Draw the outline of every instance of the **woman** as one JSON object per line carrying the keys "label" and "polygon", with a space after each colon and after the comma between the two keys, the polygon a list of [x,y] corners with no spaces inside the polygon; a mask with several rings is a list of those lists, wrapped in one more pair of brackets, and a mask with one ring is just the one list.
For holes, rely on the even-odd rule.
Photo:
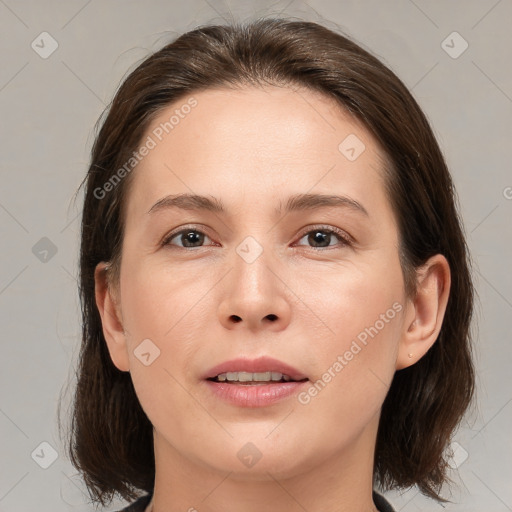
{"label": "woman", "polygon": [[417,485],[423,493],[441,502],[450,440],[473,396],[474,379],[469,330],[474,302],[467,247],[456,207],[452,181],[437,142],[421,109],[401,81],[383,64],[353,42],[317,24],[265,18],[246,25],[203,27],[185,34],[145,60],[123,81],[97,134],[85,187],[80,264],[83,335],[70,445],[71,462],[82,472],[92,498],[104,505],[116,494],[134,502],[129,511],[389,511],[392,506],[376,491]]}

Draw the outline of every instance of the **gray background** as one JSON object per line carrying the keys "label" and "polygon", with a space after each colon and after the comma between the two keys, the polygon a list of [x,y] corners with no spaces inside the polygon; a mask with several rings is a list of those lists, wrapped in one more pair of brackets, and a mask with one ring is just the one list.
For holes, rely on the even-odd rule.
{"label": "gray background", "polygon": [[[301,1],[218,2],[202,0],[105,1],[58,1],[0,0],[0,107],[3,121],[0,125],[1,162],[0,221],[3,248],[0,254],[0,303],[2,334],[0,417],[0,512],[92,510],[79,477],[66,456],[57,425],[57,402],[62,394],[64,417],[71,401],[74,368],[80,341],[79,309],[76,284],[81,196],[75,205],[71,199],[86,171],[95,122],[122,79],[140,60],[175,36],[200,24],[249,19],[274,13],[320,22],[335,30],[342,30],[389,65],[412,91],[432,123],[455,180],[468,240],[475,262],[475,282],[480,296],[475,322],[478,381],[478,405],[455,436],[454,474],[453,504],[440,505],[421,496],[416,488],[387,496],[399,511],[512,511],[511,379],[512,255],[512,151],[512,54],[512,0],[453,1]],[[46,30],[58,44],[57,50],[45,59],[39,54],[52,48],[48,36],[38,36]],[[109,510],[123,505],[116,501]]]}

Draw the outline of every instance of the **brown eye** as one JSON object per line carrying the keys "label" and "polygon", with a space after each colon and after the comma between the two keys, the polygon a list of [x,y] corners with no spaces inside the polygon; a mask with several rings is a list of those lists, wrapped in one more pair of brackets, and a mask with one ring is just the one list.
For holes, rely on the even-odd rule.
{"label": "brown eye", "polygon": [[[209,238],[206,234],[196,229],[189,228],[176,232],[171,235],[165,239],[162,245],[171,246],[176,246],[186,248],[193,248],[200,247],[204,244],[205,238]],[[173,243],[171,242],[176,239],[179,243]]]}
{"label": "brown eye", "polygon": [[331,228],[320,227],[309,231],[303,234],[300,240],[306,239],[307,243],[311,245],[312,248],[317,248],[317,249],[333,247],[351,245],[347,235],[342,234],[342,232]]}

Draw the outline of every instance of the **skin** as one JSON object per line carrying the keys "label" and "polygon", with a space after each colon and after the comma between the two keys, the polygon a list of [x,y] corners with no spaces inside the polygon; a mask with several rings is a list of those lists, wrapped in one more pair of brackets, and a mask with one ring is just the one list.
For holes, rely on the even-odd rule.
{"label": "skin", "polygon": [[[154,512],[191,510],[235,512],[288,511],[376,511],[371,498],[374,450],[380,410],[395,371],[416,363],[434,343],[440,331],[450,289],[450,271],[445,257],[436,254],[418,272],[418,294],[414,300],[407,299],[398,254],[398,226],[383,185],[383,153],[370,133],[329,98],[305,89],[246,87],[240,90],[212,89],[193,94],[199,104],[137,165],[128,198],[119,285],[108,288],[103,261],[96,269],[96,298],[110,355],[118,369],[130,372],[140,403],[154,427],[156,478],[153,502]],[[315,383],[366,327],[374,325],[396,302],[403,307],[308,404],[300,404],[295,395],[268,407],[249,409],[226,404],[210,393],[201,377],[212,366],[235,357],[270,355],[299,369]],[[290,195],[305,193],[341,194],[361,203],[369,216],[346,208],[321,208],[278,215],[273,210]],[[226,214],[173,208],[148,214],[148,210],[163,196],[180,193],[193,193],[217,197],[226,205]],[[189,249],[180,235],[173,238],[171,246],[160,246],[161,240],[181,227],[194,228],[207,235]],[[355,161],[349,161],[337,147],[350,134],[355,134],[367,147]],[[248,235],[257,240],[264,252],[249,264],[235,250]],[[161,353],[149,366],[143,365],[133,352],[148,337]],[[352,237],[352,245],[345,245],[333,233],[322,246],[313,236],[317,227],[338,229]],[[259,461],[248,469],[236,454],[249,441],[262,453]],[[187,98],[163,110],[150,126],[145,137],[185,102]]]}

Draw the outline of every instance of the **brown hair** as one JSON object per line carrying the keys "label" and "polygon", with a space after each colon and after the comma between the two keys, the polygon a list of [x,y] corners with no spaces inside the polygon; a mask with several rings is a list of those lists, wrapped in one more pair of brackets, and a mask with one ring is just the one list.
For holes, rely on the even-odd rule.
{"label": "brown hair", "polygon": [[251,23],[200,27],[181,36],[143,61],[122,83],[107,111],[93,146],[90,167],[81,187],[85,185],[80,254],[80,294],[83,324],[69,447],[71,461],[82,474],[93,500],[106,504],[116,493],[127,500],[137,498],[137,490],[153,491],[155,473],[152,426],[137,400],[129,372],[118,371],[110,358],[95,300],[94,269],[100,261],[110,261],[109,282],[118,283],[123,235],[123,210],[132,172],[118,182],[103,199],[97,193],[138,147],[150,122],[164,107],[195,92],[213,87],[242,87],[246,85],[301,86],[320,92],[334,99],[364,124],[380,144],[386,161],[384,172],[388,196],[398,221],[401,263],[408,297],[415,294],[415,270],[438,252],[447,258],[451,271],[451,291],[441,331],[435,344],[417,364],[396,372],[382,409],[375,454],[374,479],[384,490],[415,485],[425,494],[441,501],[439,493],[446,479],[447,449],[454,431],[472,400],[474,389],[474,370],[471,356],[470,333],[474,292],[470,272],[470,259],[456,205],[456,197],[449,171],[425,115],[400,79],[372,55],[347,38],[316,23],[281,19],[260,19]]}

